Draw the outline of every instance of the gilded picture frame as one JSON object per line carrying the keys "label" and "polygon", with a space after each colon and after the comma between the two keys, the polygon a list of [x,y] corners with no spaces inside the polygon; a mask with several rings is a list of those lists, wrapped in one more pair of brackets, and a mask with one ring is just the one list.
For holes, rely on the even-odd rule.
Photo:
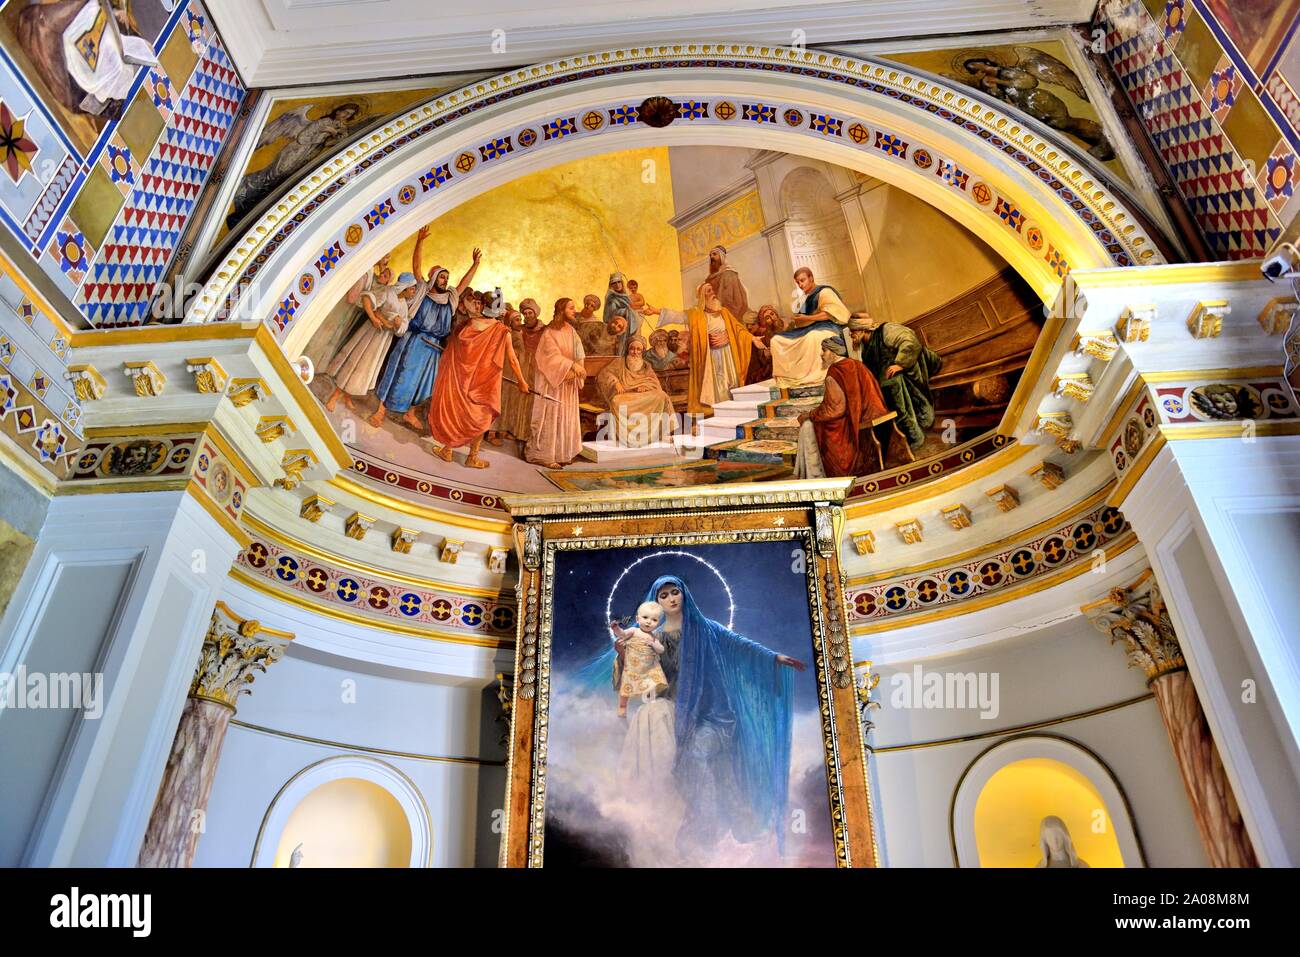
{"label": "gilded picture frame", "polygon": [[848,478],[707,487],[684,493],[677,489],[507,497],[519,561],[518,626],[510,715],[511,721],[501,863],[508,867],[541,867],[545,860],[548,788],[548,754],[552,728],[566,717],[554,711],[552,686],[557,558],[593,551],[669,548],[785,542],[807,559],[801,571],[809,603],[811,640],[809,669],[815,676],[833,862],[838,867],[878,866],[858,689],[855,682],[839,547],[843,531],[843,501],[851,482]]}

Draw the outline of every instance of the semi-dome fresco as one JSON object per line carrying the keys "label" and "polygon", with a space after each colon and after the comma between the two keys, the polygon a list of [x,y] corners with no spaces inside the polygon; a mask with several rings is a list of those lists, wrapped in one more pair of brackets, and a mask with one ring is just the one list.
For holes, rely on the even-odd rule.
{"label": "semi-dome fresco", "polygon": [[686,146],[639,149],[580,159],[508,182],[442,215],[381,258],[322,319],[303,350],[317,370],[312,386],[363,471],[418,494],[434,485],[492,493],[668,487],[798,477],[860,475],[870,491],[948,471],[986,454],[1005,441],[995,434],[1043,324],[1043,306],[1026,282],[989,246],[940,211],[895,186],[821,160],[743,147]]}

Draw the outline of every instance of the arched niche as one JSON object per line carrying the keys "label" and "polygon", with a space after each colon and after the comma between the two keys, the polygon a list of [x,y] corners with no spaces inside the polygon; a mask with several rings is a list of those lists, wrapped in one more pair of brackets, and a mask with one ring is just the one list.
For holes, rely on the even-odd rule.
{"label": "arched niche", "polygon": [[[397,768],[373,758],[348,755],[325,759],[303,768],[285,783],[268,807],[255,843],[251,867],[288,866],[288,858],[302,833],[319,833],[331,826],[339,830],[351,825],[364,827],[373,842],[409,841],[409,851],[404,862],[388,860],[392,847],[374,855],[388,862],[371,866],[429,867],[432,859],[432,826],[428,807],[416,785]],[[310,860],[312,849],[304,847],[304,864],[321,863],[319,849],[315,861]],[[337,820],[338,813],[348,812],[348,820]],[[324,834],[325,839],[337,841],[337,835]]]}
{"label": "arched niche", "polygon": [[824,172],[811,166],[800,165],[786,173],[781,183],[780,192],[783,220],[781,228],[787,245],[790,261],[795,268],[808,267],[823,282],[838,290],[851,309],[863,309],[867,306],[861,272],[856,261],[848,223],[834,188]]}
{"label": "arched niche", "polygon": [[[969,228],[1016,268],[1044,301],[1052,301],[1066,271],[1163,261],[1140,210],[1049,133],[968,90],[893,64],[829,54],[734,44],[643,48],[590,54],[517,70],[434,99],[337,154],[301,180],[223,255],[186,318],[193,323],[225,318],[270,320],[289,353],[299,350],[330,305],[374,262],[422,224],[504,181],[577,158],[650,145],[720,145],[774,150],[832,163],[900,187]],[[635,122],[636,105],[657,94],[688,107],[685,115],[662,129]]]}
{"label": "arched niche", "polygon": [[[1039,847],[1039,829],[1043,818],[1051,813],[1066,823],[1078,855],[1092,867],[1145,867],[1145,861],[1124,794],[1108,767],[1091,751],[1065,738],[1043,735],[1026,735],[1002,742],[984,751],[965,771],[953,795],[950,814],[950,828],[955,864],[960,867],[1034,867],[1042,856]],[[1100,821],[1100,832],[1093,828]]]}

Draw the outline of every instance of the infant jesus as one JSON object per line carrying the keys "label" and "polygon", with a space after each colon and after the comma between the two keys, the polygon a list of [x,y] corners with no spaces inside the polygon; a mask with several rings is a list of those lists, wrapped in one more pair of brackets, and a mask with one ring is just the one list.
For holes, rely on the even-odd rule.
{"label": "infant jesus", "polygon": [[612,622],[610,626],[617,639],[624,642],[622,677],[618,688],[619,700],[619,717],[626,717],[628,701],[635,694],[647,702],[655,700],[658,693],[668,690],[668,683],[658,657],[665,652],[665,647],[654,634],[664,620],[664,609],[656,601],[643,602],[638,608],[636,616],[638,627],[621,628],[617,622]]}

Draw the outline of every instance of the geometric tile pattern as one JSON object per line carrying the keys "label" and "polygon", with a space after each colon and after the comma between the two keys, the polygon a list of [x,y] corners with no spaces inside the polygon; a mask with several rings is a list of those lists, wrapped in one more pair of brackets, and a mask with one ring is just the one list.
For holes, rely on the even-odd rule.
{"label": "geometric tile pattern", "polygon": [[219,40],[213,37],[204,50],[183,92],[168,99],[170,114],[164,131],[142,168],[139,180],[119,214],[82,289],[80,307],[91,323],[100,327],[141,325],[147,320],[154,287],[162,275],[246,92]]}
{"label": "geometric tile pattern", "polygon": [[861,622],[903,616],[984,596],[1042,576],[1076,563],[1093,561],[1095,552],[1129,529],[1128,523],[1116,508],[1101,506],[1045,535],[963,563],[935,568],[853,590],[847,594],[852,622]]}
{"label": "geometric tile pattern", "polygon": [[382,627],[385,620],[512,638],[515,632],[515,605],[510,602],[497,602],[483,597],[467,597],[445,592],[433,592],[394,580],[370,577],[356,570],[329,565],[296,551],[262,540],[255,540],[239,555],[236,563],[266,581],[301,592],[317,601],[374,618],[376,627]]}
{"label": "geometric tile pattern", "polygon": [[[20,64],[20,52],[7,40],[0,48],[0,103],[23,122],[22,138],[12,139],[17,145],[30,141],[36,147],[29,172],[0,183],[0,226],[8,230],[71,303],[82,305],[87,272],[101,259],[101,246],[112,245],[112,258],[90,278],[96,285],[90,298],[94,302],[122,300],[128,291],[123,286],[147,281],[166,258],[148,247],[153,238],[146,233],[137,263],[123,257],[124,240],[120,232],[101,237],[105,223],[115,219],[120,225],[124,202],[130,199],[130,190],[139,184],[141,155],[132,155],[123,142],[120,116],[103,123],[93,142],[70,134],[59,118],[62,114],[28,67]],[[224,57],[215,30],[199,0],[168,0],[158,5],[171,13],[156,34],[147,38],[155,55],[160,55],[176,34],[188,39],[196,54],[213,47]],[[188,75],[167,76],[166,63],[179,72],[190,68],[186,61],[172,58],[161,67],[136,68],[128,86],[116,95],[127,105],[139,98],[156,110],[170,128],[178,104],[177,87],[188,85]],[[76,205],[97,178],[107,172],[118,193],[95,192],[95,204]],[[15,8],[30,5],[30,0],[0,2],[6,18],[16,23]],[[83,255],[69,259],[70,239]],[[99,282],[111,283],[112,288],[102,289]],[[142,154],[148,147],[138,143]]]}
{"label": "geometric tile pattern", "polygon": [[[1217,102],[1221,116],[1231,109],[1231,103],[1205,100],[1174,52],[1178,33],[1165,37],[1140,0],[1128,0],[1105,9],[1110,13],[1104,22],[1107,51],[1124,90],[1137,109],[1160,154],[1188,204],[1216,258],[1230,260],[1253,258],[1265,254],[1284,229],[1247,167],[1224,134],[1210,106]],[[1221,76],[1218,87],[1228,98],[1240,87],[1233,76]]]}

